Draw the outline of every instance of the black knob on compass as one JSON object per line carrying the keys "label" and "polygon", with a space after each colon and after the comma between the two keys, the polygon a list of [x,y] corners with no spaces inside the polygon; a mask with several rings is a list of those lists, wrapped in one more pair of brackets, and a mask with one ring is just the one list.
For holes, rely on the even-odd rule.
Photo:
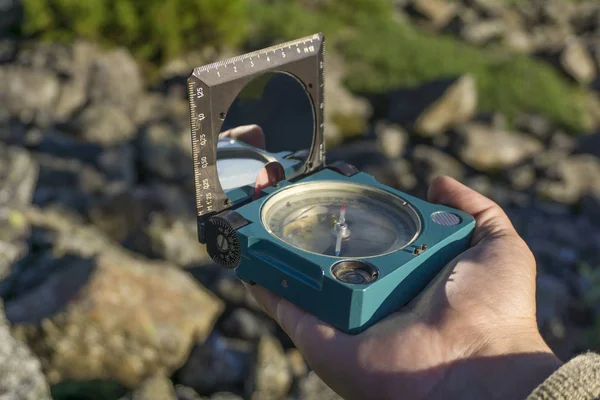
{"label": "black knob on compass", "polygon": [[241,248],[239,239],[235,231],[240,225],[235,217],[232,222],[230,216],[239,216],[239,214],[226,211],[225,215],[221,215],[210,218],[206,223],[205,230],[207,251],[212,260],[216,263],[228,269],[234,269],[239,265],[241,258]]}

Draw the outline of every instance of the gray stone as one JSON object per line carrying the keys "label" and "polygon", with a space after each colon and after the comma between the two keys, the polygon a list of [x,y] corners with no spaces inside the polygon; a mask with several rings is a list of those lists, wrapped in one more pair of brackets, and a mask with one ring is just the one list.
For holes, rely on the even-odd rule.
{"label": "gray stone", "polygon": [[42,400],[51,399],[50,388],[45,379],[39,359],[35,357],[27,346],[14,338],[11,333],[9,323],[4,316],[3,308],[0,300],[0,387],[1,397],[8,400]]}
{"label": "gray stone", "polygon": [[131,140],[136,134],[135,126],[125,111],[117,106],[106,103],[93,105],[87,108],[74,120],[70,124],[70,128],[76,135],[89,142],[108,147],[113,146],[120,145]]}
{"label": "gray stone", "polygon": [[445,26],[457,12],[457,5],[450,2],[439,0],[411,0],[405,10],[411,15],[419,18],[437,28]]}
{"label": "gray stone", "polygon": [[205,343],[195,346],[184,364],[177,374],[177,381],[183,385],[191,388],[200,393],[209,393],[226,390],[244,383],[244,378],[248,375],[249,365],[251,361],[252,347],[248,342],[224,338],[218,332],[214,332]]}
{"label": "gray stone", "polygon": [[525,190],[529,188],[534,184],[536,177],[536,173],[535,168],[531,165],[524,165],[519,167],[512,169],[508,172],[508,179],[513,189],[518,190]]}
{"label": "gray stone", "polygon": [[492,41],[500,39],[504,34],[506,30],[506,26],[504,22],[500,20],[483,20],[475,23],[466,25],[461,31],[460,34],[461,38],[466,41],[473,44],[482,45]]}
{"label": "gray stone", "polygon": [[55,103],[59,95],[59,83],[56,77],[50,73],[13,66],[0,66],[0,85],[3,89],[0,92],[0,107],[6,111],[12,116],[25,123],[38,122],[43,123],[47,123],[50,114],[52,115]]}
{"label": "gray stone", "polygon": [[451,156],[435,148],[422,145],[417,145],[412,153],[413,165],[413,169],[422,182],[429,184],[435,178],[441,176],[449,176],[461,181],[464,176],[464,169],[460,162],[455,159]]}
{"label": "gray stone", "polygon": [[16,41],[7,39],[0,39],[0,64],[8,63],[13,60],[17,52],[17,45]]}
{"label": "gray stone", "polygon": [[503,169],[514,166],[541,151],[543,147],[541,143],[535,139],[520,133],[500,130],[493,130],[479,124],[466,124],[460,128],[459,133],[464,141],[464,143],[458,150],[459,157],[466,164],[482,172],[489,172]]}
{"label": "gray stone", "polygon": [[569,290],[566,284],[562,281],[548,274],[540,274],[537,278],[536,299],[538,323],[544,328],[551,323],[554,318],[564,319],[568,310],[568,302],[564,300],[569,299]]}
{"label": "gray stone", "polygon": [[342,398],[325,383],[322,380],[315,372],[311,372],[308,376],[300,382],[300,399],[305,400],[342,400]]}
{"label": "gray stone", "polygon": [[250,399],[255,400],[261,400],[278,399],[286,397],[292,385],[292,374],[287,358],[279,341],[271,336],[263,336],[259,342],[252,369],[247,381],[246,390]]}
{"label": "gray stone", "polygon": [[144,380],[140,385],[133,393],[130,400],[178,400],[173,384],[166,376],[158,375]]}
{"label": "gray stone", "polygon": [[376,124],[375,131],[377,136],[379,149],[388,159],[395,159],[400,157],[404,154],[408,141],[408,134],[400,126],[383,122]]}
{"label": "gray stone", "polygon": [[578,82],[587,85],[595,80],[597,72],[595,62],[586,47],[579,41],[574,40],[567,43],[560,56],[560,64],[564,71],[571,77]]}
{"label": "gray stone", "polygon": [[307,363],[304,357],[300,351],[296,348],[290,348],[286,353],[288,360],[292,373],[295,378],[303,378],[307,376],[309,372],[309,368]]}
{"label": "gray stone", "polygon": [[53,232],[52,243],[53,256],[70,255],[83,261],[64,265],[38,286],[11,300],[6,305],[6,314],[13,325],[15,334],[41,358],[46,376],[51,384],[72,380],[113,380],[127,387],[135,387],[150,375],[168,375],[184,363],[193,344],[203,342],[209,334],[216,320],[223,310],[223,303],[177,267],[165,262],[149,260],[133,254],[119,247],[93,227],[83,225],[67,213],[49,209],[41,210],[31,208],[25,215],[33,227]]}
{"label": "gray stone", "polygon": [[167,181],[191,181],[193,169],[189,139],[189,133],[184,133],[176,131],[169,124],[157,124],[149,127],[144,131],[141,137],[139,153],[144,170],[148,175],[161,178]]}
{"label": "gray stone", "polygon": [[540,181],[537,186],[537,192],[540,197],[566,204],[577,204],[586,193],[596,193],[600,188],[600,160],[590,155],[584,154],[570,157],[561,161],[554,165],[548,167],[545,178]]}
{"label": "gray stone", "polygon": [[128,113],[134,111],[138,100],[144,87],[144,83],[138,65],[130,53],[125,49],[118,49],[100,55],[93,61],[90,71],[91,76],[89,86],[89,97],[92,102],[101,104],[108,103]]}
{"label": "gray stone", "polygon": [[269,329],[262,320],[249,310],[241,308],[237,308],[222,322],[221,329],[223,330],[224,334],[230,337],[238,338],[248,340],[254,340],[259,338],[264,335],[269,333]]}
{"label": "gray stone", "polygon": [[515,128],[519,131],[530,134],[536,137],[541,140],[545,141],[551,137],[552,131],[552,127],[550,121],[545,117],[541,115],[533,114],[520,114],[516,119],[515,124]]}
{"label": "gray stone", "polygon": [[476,111],[478,98],[475,81],[471,75],[465,75],[457,79],[447,79],[430,82],[415,88],[395,92],[390,95],[390,106],[388,119],[392,122],[414,129],[417,134],[430,137],[443,134],[447,129],[469,120],[473,117]]}
{"label": "gray stone", "polygon": [[32,200],[39,173],[39,166],[31,155],[26,151],[16,147],[0,145],[0,206],[5,205],[21,206],[30,204]]}
{"label": "gray stone", "polygon": [[328,51],[325,57],[325,62],[327,66],[325,69],[325,98],[332,99],[336,101],[328,101],[325,110],[325,129],[324,133],[328,146],[334,147],[339,144],[347,138],[361,136],[367,132],[368,128],[368,121],[374,111],[370,102],[363,98],[353,95],[345,86],[343,82],[346,74],[346,64],[343,58],[333,53]]}
{"label": "gray stone", "polygon": [[173,262],[183,267],[191,267],[213,264],[206,250],[206,246],[198,242],[197,223],[195,219],[190,217],[175,217],[162,213],[154,213],[150,215],[148,223],[144,229],[145,236],[147,237],[150,247],[156,255],[163,259]]}

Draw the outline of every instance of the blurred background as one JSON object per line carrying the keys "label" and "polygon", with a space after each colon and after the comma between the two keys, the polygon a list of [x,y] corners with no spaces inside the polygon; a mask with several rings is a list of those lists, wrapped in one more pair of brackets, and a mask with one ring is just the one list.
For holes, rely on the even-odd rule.
{"label": "blurred background", "polygon": [[326,137],[329,159],[344,159],[395,188],[423,198],[432,177],[449,174],[500,203],[532,249],[538,262],[538,320],[545,339],[563,361],[587,349],[600,348],[600,2],[588,0],[0,0],[0,298],[0,390],[20,399],[228,399],[333,399],[337,398],[307,366],[288,338],[260,311],[231,272],[215,267],[197,241],[186,81],[192,68],[321,31],[326,37]]}

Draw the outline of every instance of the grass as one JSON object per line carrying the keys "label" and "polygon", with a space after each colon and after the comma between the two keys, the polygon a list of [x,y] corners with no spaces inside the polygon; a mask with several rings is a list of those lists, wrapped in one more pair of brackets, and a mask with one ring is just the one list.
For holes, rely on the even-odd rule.
{"label": "grass", "polygon": [[254,11],[262,16],[259,29],[254,32],[262,37],[268,36],[285,40],[320,30],[325,33],[328,48],[333,47],[344,55],[346,62],[348,87],[357,93],[381,93],[391,88],[417,85],[428,80],[470,73],[476,78],[480,101],[480,110],[485,112],[500,111],[510,119],[520,112],[527,111],[543,114],[559,126],[570,132],[581,132],[589,129],[591,122],[587,111],[588,97],[583,89],[569,82],[553,67],[542,61],[534,60],[524,55],[516,55],[497,49],[481,49],[470,46],[451,37],[429,34],[399,23],[393,19],[391,11],[384,11],[383,4],[372,13],[367,9],[356,11],[352,17],[352,28],[342,17],[344,13],[333,13],[328,10],[308,11],[304,8],[280,3],[261,9],[257,7]]}
{"label": "grass", "polygon": [[145,2],[129,0],[24,0],[27,19],[23,27],[23,33],[53,40],[70,40],[77,37],[128,47],[142,62],[158,66],[184,52],[210,45],[239,48],[240,52],[322,31],[326,37],[326,49],[334,49],[345,57],[348,87],[358,93],[382,93],[392,88],[418,84],[428,80],[470,73],[477,79],[481,112],[499,111],[510,118],[523,110],[542,114],[567,131],[576,132],[587,131],[591,122],[586,108],[587,98],[584,90],[572,84],[550,66],[522,55],[511,55],[499,49],[483,49],[472,47],[451,37],[434,36],[395,21],[390,0],[300,0],[292,2],[285,0],[238,0],[226,1],[198,0],[149,0]]}

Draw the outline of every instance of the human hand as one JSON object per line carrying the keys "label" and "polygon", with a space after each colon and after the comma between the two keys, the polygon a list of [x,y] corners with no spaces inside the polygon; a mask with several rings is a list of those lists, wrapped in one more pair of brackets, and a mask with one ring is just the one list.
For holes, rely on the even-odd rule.
{"label": "human hand", "polygon": [[[315,372],[334,390],[347,399],[397,398],[418,399],[443,398],[524,398],[561,364],[543,340],[537,328],[535,299],[536,266],[534,257],[499,206],[451,178],[444,177],[433,180],[428,195],[429,202],[448,205],[473,215],[477,222],[471,248],[447,265],[423,292],[409,304],[359,335],[347,335],[260,286],[246,286],[267,314],[276,320],[295,344]],[[260,135],[260,129],[246,132],[251,135]]]}

